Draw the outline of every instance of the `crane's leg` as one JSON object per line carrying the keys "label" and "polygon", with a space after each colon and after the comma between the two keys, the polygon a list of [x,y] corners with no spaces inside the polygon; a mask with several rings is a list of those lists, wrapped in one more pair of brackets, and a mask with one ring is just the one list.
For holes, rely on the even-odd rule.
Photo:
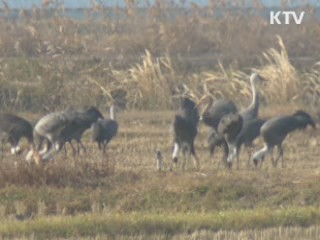
{"label": "crane's leg", "polygon": [[282,168],[285,167],[284,164],[283,153],[283,149],[281,144],[280,146],[279,151],[280,159],[281,157]]}
{"label": "crane's leg", "polygon": [[216,145],[214,144],[210,144],[209,147],[210,157],[214,157],[213,156],[215,152],[215,149]]}
{"label": "crane's leg", "polygon": [[256,168],[261,168],[263,163],[266,156],[266,155],[271,153],[272,156],[273,148],[274,147],[271,147],[266,144],[265,144],[263,148],[259,150],[253,155],[252,159],[254,164]]}
{"label": "crane's leg", "polygon": [[234,154],[236,158],[237,164],[237,168],[239,171],[240,166],[240,162],[239,157],[241,146],[240,149],[237,145],[234,149]]}
{"label": "crane's leg", "polygon": [[109,168],[108,159],[106,157],[106,149],[107,143],[104,141],[102,144],[102,159],[101,163],[103,163],[106,159],[106,168],[108,169]]}
{"label": "crane's leg", "polygon": [[221,163],[225,166],[227,166],[227,161],[229,153],[229,148],[227,143],[224,138],[220,140],[219,141],[215,146],[219,146],[220,148],[222,145],[223,151],[224,152],[220,162],[219,162],[217,167],[219,170],[220,166],[220,163]]}
{"label": "crane's leg", "polygon": [[[209,147],[210,159],[212,159],[214,155],[215,151],[216,145],[212,143],[209,143]],[[217,168],[219,168],[220,162],[218,162],[218,164]]]}
{"label": "crane's leg", "polygon": [[262,156],[260,161],[260,165],[258,161],[257,168],[261,169],[262,167],[262,165],[265,159],[265,156]]}
{"label": "crane's leg", "polygon": [[4,143],[5,142],[1,141],[1,160],[3,160],[3,157],[4,153],[3,155],[4,151]]}
{"label": "crane's leg", "polygon": [[19,140],[17,139],[12,138],[14,137],[10,137],[8,140],[8,141],[11,145],[11,154],[14,155],[18,155],[22,152],[20,147],[19,144]]}
{"label": "crane's leg", "polygon": [[101,152],[101,164],[103,162],[104,158],[104,143],[102,142],[98,142],[98,147]]}
{"label": "crane's leg", "polygon": [[69,144],[72,150],[73,156],[75,158],[77,154],[76,150],[73,145],[71,140],[70,142],[69,140]]}
{"label": "crane's leg", "polygon": [[273,167],[276,167],[277,165],[277,163],[278,159],[275,160],[273,151],[273,147],[272,150],[270,152],[272,163]]}
{"label": "crane's leg", "polygon": [[[49,139],[43,139],[42,137],[41,144],[40,143],[39,148],[42,146],[43,142],[44,141],[45,141],[45,145],[44,147],[39,153],[41,156],[47,153],[51,149],[52,145],[51,141],[47,140]],[[39,150],[38,148],[37,150]]]}
{"label": "crane's leg", "polygon": [[278,150],[278,157],[275,163],[275,166],[277,166],[279,160],[281,159],[281,165],[282,169],[284,167],[283,156],[283,149],[281,144],[277,146]]}
{"label": "crane's leg", "polygon": [[77,150],[79,155],[80,153],[80,146],[83,150],[85,154],[87,151],[81,140],[78,140],[78,149]]}
{"label": "crane's leg", "polygon": [[250,145],[248,146],[246,146],[247,153],[248,155],[248,159],[247,166],[249,169],[250,165],[250,161],[252,154],[252,146]]}
{"label": "crane's leg", "polygon": [[172,171],[173,169],[173,164],[174,164],[176,168],[178,162],[178,158],[180,151],[181,146],[179,142],[178,144],[177,140],[174,144],[174,147],[172,156],[171,167],[170,167]]}
{"label": "crane's leg", "polygon": [[195,151],[194,142],[192,142],[190,148],[190,152],[193,158],[194,165],[196,169],[196,171],[199,171],[200,169],[200,162],[198,157]]}
{"label": "crane's leg", "polygon": [[227,142],[228,147],[229,151],[228,157],[227,158],[226,165],[228,169],[231,169],[232,167],[233,154],[235,150],[234,151],[235,146],[234,146],[230,143]]}
{"label": "crane's leg", "polygon": [[37,136],[36,140],[37,138],[37,142],[35,139],[36,145],[36,150],[39,151],[43,144],[44,138],[38,135]]}
{"label": "crane's leg", "polygon": [[224,138],[213,131],[210,135],[208,139],[208,140],[209,147],[210,157],[213,158],[215,151],[216,147],[220,147],[222,146],[224,150],[224,156],[222,156],[221,162],[219,161],[217,166],[218,170],[220,168],[220,164],[222,161],[223,165],[227,165],[226,164],[227,157],[229,152],[227,144]]}
{"label": "crane's leg", "polygon": [[209,144],[209,149],[210,157],[213,157],[215,150],[216,145],[217,147],[217,134],[213,131],[209,136],[207,140],[208,146]]}
{"label": "crane's leg", "polygon": [[67,148],[65,143],[64,146],[63,146],[65,158],[67,157]]}
{"label": "crane's leg", "polygon": [[182,165],[182,170],[184,173],[185,169],[185,165],[187,160],[187,156],[188,148],[187,146],[183,144],[182,149],[183,158]]}
{"label": "crane's leg", "polygon": [[103,151],[104,157],[106,154],[106,149],[107,143],[105,141],[103,144]]}
{"label": "crane's leg", "polygon": [[224,156],[223,154],[222,162],[226,167],[228,166],[228,162],[227,162],[230,151],[229,145],[228,144],[224,138],[223,138],[221,143],[223,147],[224,151]]}

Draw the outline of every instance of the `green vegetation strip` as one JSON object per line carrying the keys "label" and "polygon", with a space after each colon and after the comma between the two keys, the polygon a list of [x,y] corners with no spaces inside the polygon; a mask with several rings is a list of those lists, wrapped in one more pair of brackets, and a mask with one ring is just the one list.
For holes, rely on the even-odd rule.
{"label": "green vegetation strip", "polygon": [[291,208],[274,210],[270,209],[241,210],[220,212],[216,213],[183,213],[167,214],[145,213],[125,213],[89,214],[69,216],[41,217],[26,221],[10,220],[3,220],[0,225],[0,235],[3,237],[17,237],[34,235],[42,238],[53,237],[93,236],[99,234],[106,234],[112,236],[120,235],[145,234],[155,234],[159,233],[174,234],[182,233],[204,229],[215,231],[220,230],[230,230],[259,229],[282,226],[307,226],[319,224],[320,214],[320,208],[308,207],[306,208]]}

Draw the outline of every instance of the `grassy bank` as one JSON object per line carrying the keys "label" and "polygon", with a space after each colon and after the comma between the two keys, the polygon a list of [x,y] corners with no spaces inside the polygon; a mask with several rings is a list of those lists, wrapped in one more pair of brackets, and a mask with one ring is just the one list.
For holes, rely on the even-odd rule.
{"label": "grassy bank", "polygon": [[307,227],[319,223],[320,213],[319,208],[307,208],[269,209],[243,210],[227,211],[208,214],[191,213],[161,214],[148,213],[110,214],[106,213],[102,215],[91,214],[72,216],[37,218],[25,222],[11,220],[3,221],[0,227],[0,235],[3,237],[14,237],[31,236],[36,233],[37,237],[42,238],[75,237],[94,236],[98,234],[105,234],[109,236],[126,235],[146,235],[159,234],[174,235],[189,232],[191,233],[196,231],[203,230],[217,231],[220,230],[232,230],[236,231],[252,229],[256,230],[274,227],[295,226]]}

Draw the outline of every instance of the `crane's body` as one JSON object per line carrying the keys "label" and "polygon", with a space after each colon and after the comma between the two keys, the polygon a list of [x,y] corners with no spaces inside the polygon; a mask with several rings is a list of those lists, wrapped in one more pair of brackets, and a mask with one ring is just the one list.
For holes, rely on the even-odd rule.
{"label": "crane's body", "polygon": [[182,99],[181,107],[181,111],[174,117],[173,125],[174,135],[174,148],[172,156],[172,163],[177,164],[180,151],[182,148],[183,156],[182,169],[184,172],[185,168],[186,155],[188,151],[193,157],[196,169],[199,170],[200,166],[199,160],[196,154],[195,150],[194,141],[198,131],[199,115],[196,104],[189,98],[186,97]]}
{"label": "crane's body", "polygon": [[[315,128],[315,124],[311,116],[307,113],[301,110],[300,110],[291,115],[278,116],[267,121],[263,124],[260,130],[260,133],[265,143],[265,146],[254,154],[252,158],[253,162],[257,166],[259,162],[262,162],[267,155],[272,155],[272,160],[273,166],[276,166],[278,162],[281,158],[283,166],[283,151],[282,144],[288,134],[298,129],[304,129],[309,125]],[[275,162],[272,154],[275,146],[279,149],[279,155]]]}
{"label": "crane's body", "polygon": [[25,137],[30,145],[33,145],[33,128],[29,121],[25,119],[10,113],[0,113],[0,140],[2,143],[2,147],[4,143],[8,142],[10,143],[12,147],[11,149],[11,153],[14,154],[20,153],[20,147],[18,146],[19,142],[22,137]]}
{"label": "crane's body", "polygon": [[92,141],[97,143],[98,144],[98,148],[102,150],[102,154],[104,158],[106,151],[106,147],[113,138],[117,135],[118,131],[119,125],[116,119],[116,106],[112,105],[110,108],[110,114],[109,119],[104,119],[100,118],[94,123],[93,123],[91,128],[92,134]]}

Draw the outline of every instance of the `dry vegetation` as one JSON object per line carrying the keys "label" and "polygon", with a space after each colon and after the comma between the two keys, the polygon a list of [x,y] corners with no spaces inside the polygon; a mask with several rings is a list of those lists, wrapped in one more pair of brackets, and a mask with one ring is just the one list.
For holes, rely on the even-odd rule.
{"label": "dry vegetation", "polygon": [[[282,113],[289,113],[301,107],[310,112],[317,118],[320,89],[319,50],[319,24],[312,8],[305,8],[308,19],[302,25],[270,26],[267,20],[250,13],[229,13],[216,18],[217,10],[224,5],[224,1],[211,1],[211,5],[204,8],[192,3],[188,9],[179,8],[168,1],[159,1],[142,12],[132,1],[127,1],[126,8],[105,8],[97,4],[90,10],[86,10],[86,17],[80,20],[68,18],[62,6],[49,10],[50,5],[43,4],[41,9],[34,8],[31,12],[21,11],[17,19],[9,20],[4,17],[0,19],[0,107],[2,111],[14,111],[34,122],[45,113],[71,105],[95,105],[104,111],[113,98],[124,108],[119,117],[120,129],[118,137],[108,147],[108,161],[101,161],[101,153],[85,138],[89,152],[76,159],[59,154],[55,160],[41,167],[31,166],[22,161],[23,156],[14,157],[6,155],[0,163],[0,236],[15,238],[95,238],[142,239],[146,238],[163,239],[174,238],[209,239],[290,239],[295,238],[314,239],[319,238],[320,166],[318,161],[319,151],[319,131],[294,134],[287,139],[285,149],[285,168],[273,169],[268,161],[259,172],[246,168],[246,153],[242,155],[241,170],[229,172],[219,167],[220,152],[214,159],[210,159],[206,143],[208,129],[202,125],[196,143],[202,166],[201,174],[194,174],[191,162],[186,173],[167,171],[172,148],[170,126],[179,95],[188,94],[197,99],[205,94],[232,99],[241,107],[246,106],[250,98],[248,79],[251,71],[255,70],[268,80],[262,91],[262,116],[272,116]],[[159,173],[155,171],[155,153],[159,148],[164,156],[166,170]],[[14,11],[4,7],[4,16],[10,16]],[[102,18],[93,18],[98,14]]]}
{"label": "dry vegetation", "polygon": [[[79,20],[67,17],[66,10],[62,5],[52,9],[48,1],[39,9],[35,8],[30,11],[21,11],[19,16],[13,20],[5,19],[15,13],[7,7],[2,14],[0,29],[0,66],[1,108],[6,109],[16,109],[37,111],[46,111],[72,104],[92,104],[104,107],[111,98],[115,98],[129,109],[166,109],[175,107],[175,97],[190,91],[198,97],[206,93],[230,98],[242,101],[248,96],[248,75],[252,69],[257,69],[270,81],[264,95],[270,104],[291,101],[316,104],[319,93],[318,65],[314,65],[319,58],[319,26],[314,9],[307,7],[302,8],[306,13],[306,20],[300,25],[289,25],[273,26],[268,23],[268,19],[256,16],[254,10],[245,14],[238,12],[226,12],[218,18],[217,15],[225,3],[221,1],[211,1],[210,6],[204,7],[188,3],[177,5],[164,1],[158,2],[144,9],[139,8],[129,0],[125,8],[106,8],[96,3],[92,10],[79,10],[77,14],[86,16]],[[258,11],[269,11],[256,2]],[[182,6],[192,6],[187,9]]]}
{"label": "dry vegetation", "polygon": [[[319,205],[320,191],[318,182],[320,175],[318,159],[319,153],[319,132],[298,132],[289,137],[285,145],[285,168],[274,169],[269,160],[258,172],[247,168],[246,152],[241,155],[241,169],[230,171],[223,169],[219,162],[222,154],[220,150],[214,159],[210,159],[206,143],[208,129],[202,125],[196,143],[198,153],[201,158],[202,167],[200,175],[195,173],[191,161],[187,166],[187,171],[183,174],[180,168],[173,172],[168,171],[172,146],[169,128],[173,112],[142,112],[133,111],[120,114],[119,119],[121,129],[119,135],[110,145],[108,151],[108,159],[102,161],[100,153],[85,137],[85,144],[89,149],[88,155],[83,154],[77,159],[72,159],[70,148],[68,158],[62,152],[53,160],[42,167],[30,166],[22,161],[23,156],[11,157],[7,148],[7,155],[0,163],[0,218],[2,222],[0,229],[0,235],[4,237],[43,237],[95,237],[142,238],[163,238],[174,237],[181,238],[190,234],[208,234],[207,238],[222,236],[234,236],[237,230],[245,237],[254,235],[263,239],[269,239],[270,233],[274,236],[303,236],[307,239],[319,235],[316,230],[308,231],[304,228],[316,229],[320,218]],[[165,171],[156,172],[155,149],[161,149],[165,162]],[[263,115],[269,113],[263,108]],[[257,148],[262,145],[258,140]]]}

